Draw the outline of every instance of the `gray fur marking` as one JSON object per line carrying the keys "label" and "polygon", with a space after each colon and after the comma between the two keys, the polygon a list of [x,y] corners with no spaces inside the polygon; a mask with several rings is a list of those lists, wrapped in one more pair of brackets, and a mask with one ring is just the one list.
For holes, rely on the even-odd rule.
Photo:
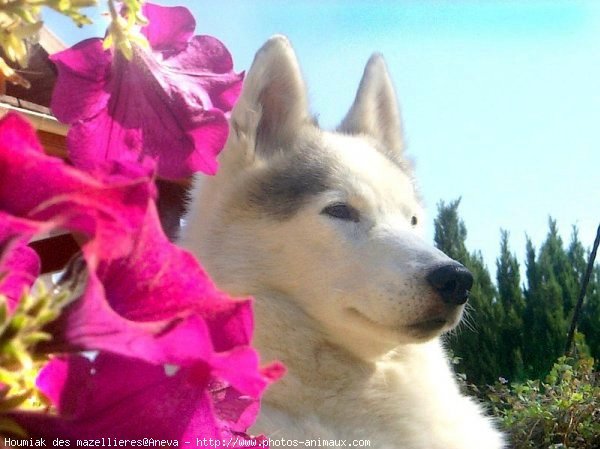
{"label": "gray fur marking", "polygon": [[[261,174],[250,187],[247,198],[250,207],[274,219],[283,220],[291,218],[306,202],[310,197],[331,189],[329,182],[331,175],[331,169],[317,159],[308,157],[302,154],[296,153],[293,157]],[[306,152],[312,152],[308,148]]]}

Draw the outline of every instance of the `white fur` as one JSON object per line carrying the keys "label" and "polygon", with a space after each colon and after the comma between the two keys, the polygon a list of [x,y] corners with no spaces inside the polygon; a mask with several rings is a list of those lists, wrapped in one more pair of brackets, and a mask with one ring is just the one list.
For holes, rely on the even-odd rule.
{"label": "white fur", "polygon": [[[398,107],[383,58],[376,55],[369,61],[355,102],[337,133],[321,131],[310,121],[304,84],[294,52],[286,38],[274,37],[259,51],[246,79],[240,100],[232,113],[230,134],[217,176],[198,181],[181,243],[195,253],[219,286],[234,295],[255,296],[256,329],[255,342],[265,360],[281,359],[289,369],[287,375],[266,393],[260,418],[251,432],[292,439],[369,439],[374,449],[497,449],[503,447],[502,437],[477,404],[460,393],[438,337],[459,322],[463,307],[446,305],[424,279],[430,268],[451,260],[421,239],[421,225],[412,225],[413,216],[421,223],[425,220],[403,152]],[[314,151],[313,158],[331,168],[331,188],[310,197],[291,218],[281,219],[262,215],[243,202],[247,187],[295,152]],[[336,219],[321,212],[327,205],[344,202],[361,212],[359,222]],[[443,319],[446,325],[430,328],[427,324],[431,319]]]}

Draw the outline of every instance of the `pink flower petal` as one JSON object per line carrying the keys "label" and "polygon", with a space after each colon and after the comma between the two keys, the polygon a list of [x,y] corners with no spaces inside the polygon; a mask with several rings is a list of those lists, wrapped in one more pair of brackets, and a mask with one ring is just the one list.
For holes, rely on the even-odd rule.
{"label": "pink flower petal", "polygon": [[9,310],[13,310],[25,290],[31,286],[39,274],[40,268],[39,258],[35,252],[26,245],[31,236],[39,232],[41,227],[33,223],[15,218],[0,211],[0,294],[7,297]]}
{"label": "pink flower petal", "polygon": [[189,174],[199,171],[212,175],[216,173],[218,166],[217,157],[221,150],[224,146],[227,138],[227,121],[224,115],[218,112],[213,117],[212,121],[203,124],[188,133],[191,143],[189,150],[184,152],[182,147],[179,151],[181,157],[178,159],[172,156],[159,158],[158,172],[167,177],[176,178],[180,176],[182,172],[182,167],[185,167],[185,173]]}
{"label": "pink flower petal", "polygon": [[0,254],[0,294],[5,295],[8,299],[9,310],[12,310],[23,294],[34,282],[39,274],[40,268],[40,261],[35,251],[24,245],[22,245],[17,248],[14,248],[4,257]]}
{"label": "pink flower petal", "polygon": [[188,369],[183,369],[171,374],[163,367],[119,356],[101,353],[93,361],[79,355],[56,359],[47,366],[38,379],[38,387],[56,401],[60,417],[43,414],[16,414],[16,419],[28,428],[32,437],[93,438],[143,438],[193,440],[199,435],[220,439],[219,427],[214,420],[211,400],[206,390],[210,379],[208,367],[200,364]]}
{"label": "pink flower petal", "polygon": [[[198,339],[198,346],[203,345],[220,352],[229,351],[237,347],[250,345],[253,324],[250,300],[235,301],[218,291],[194,258],[187,252],[169,242],[160,227],[154,205],[150,205],[145,220],[137,231],[135,242],[126,255],[99,263],[97,270],[89,273],[84,298],[71,306],[57,324],[58,328],[54,330],[55,343],[74,345],[79,348],[91,348],[108,350],[158,363],[165,363],[163,352],[151,350],[149,346],[165,332],[165,323],[190,316],[202,317],[206,332],[210,339]],[[82,247],[87,260],[92,260],[98,250],[89,244]],[[169,359],[173,363],[181,363],[181,360]]]}
{"label": "pink flower petal", "polygon": [[[63,392],[68,379],[69,371],[69,360],[66,356],[59,358],[55,358],[41,370],[36,379],[36,386],[52,403],[58,407],[60,407]],[[83,362],[83,358],[78,357],[71,362],[74,364]]]}
{"label": "pink flower petal", "polygon": [[155,321],[183,312],[202,307],[210,310],[221,305],[231,303],[229,297],[219,292],[191,254],[171,243],[162,231],[155,206],[151,204],[143,221],[137,232],[135,245],[126,256],[102,265],[99,269],[99,276],[106,290],[110,292],[111,303],[117,312],[125,317],[139,321]]}
{"label": "pink flower petal", "polygon": [[243,74],[235,75],[233,71],[233,61],[231,55],[222,42],[211,36],[204,35],[193,37],[184,51],[178,53],[164,60],[164,64],[176,72],[196,80],[210,95],[213,106],[224,111],[230,111],[236,102],[241,90]]}
{"label": "pink flower petal", "polygon": [[10,285],[20,285],[31,280],[19,272],[35,271],[24,245],[37,232],[59,229],[75,232],[83,238],[82,251],[87,269],[87,281],[78,300],[73,301],[53,325],[54,345],[64,343],[63,349],[101,350],[93,361],[75,355],[52,362],[39,378],[39,385],[57,405],[62,416],[23,413],[14,416],[35,436],[143,438],[153,434],[158,438],[194,438],[198,435],[219,437],[237,435],[254,421],[261,393],[283,370],[276,365],[260,371],[256,353],[249,346],[252,333],[251,301],[234,301],[217,289],[191,255],[169,242],[161,229],[153,200],[155,195],[147,167],[134,165],[131,160],[101,161],[106,172],[97,180],[57,159],[41,154],[30,127],[10,116],[8,122],[0,121],[0,129],[14,134],[8,146],[0,144],[0,243],[6,251],[0,253],[0,268],[18,277]]}
{"label": "pink flower petal", "polygon": [[249,345],[253,327],[251,304],[249,300],[233,300],[218,290],[202,268],[190,253],[170,243],[162,231],[155,208],[152,204],[139,231],[135,245],[125,258],[114,260],[100,267],[98,274],[106,291],[106,296],[112,308],[122,316],[130,320],[141,321],[159,321],[183,314],[193,313],[203,316],[210,331],[215,350],[219,352],[228,351],[235,347]]}
{"label": "pink flower petal", "polygon": [[51,341],[40,346],[47,352],[69,352],[85,350],[101,350],[155,364],[174,363],[183,365],[197,359],[210,360],[213,354],[210,335],[206,325],[199,317],[191,316],[185,317],[171,317],[167,320],[142,323],[128,320],[121,316],[112,309],[106,299],[104,289],[94,272],[89,272],[84,295],[72,303],[55,322],[51,323],[47,329],[54,337]]}
{"label": "pink flower petal", "polygon": [[[53,228],[64,229],[83,234],[90,239],[90,253],[94,252],[96,256],[109,259],[122,256],[130,251],[132,235],[139,229],[149,203],[155,194],[155,188],[142,169],[124,166],[113,166],[113,173],[99,181],[53,157],[47,156],[28,147],[0,146],[0,174],[2,178],[0,185],[0,209],[13,215],[39,221],[52,223]],[[141,175],[138,179],[130,179],[136,174]]]}
{"label": "pink flower petal", "polygon": [[110,94],[107,89],[107,84],[110,74],[112,57],[110,52],[103,49],[101,39],[94,38],[85,40],[66,50],[49,57],[56,66],[59,73],[54,87],[52,99],[52,111],[58,119],[66,123],[73,123],[85,117],[90,117],[94,116],[107,107]]}
{"label": "pink flower petal", "polygon": [[136,163],[141,155],[131,149],[141,150],[143,144],[140,130],[134,127],[126,128],[112,118],[106,108],[91,118],[77,121],[72,124],[67,137],[67,146],[70,150],[69,157],[72,163],[78,168],[96,176],[101,176],[106,172],[109,161],[118,161],[122,163]]}
{"label": "pink flower petal", "polygon": [[52,103],[53,112],[60,120],[72,125],[67,142],[71,159],[76,166],[95,172],[102,172],[105,161],[142,161],[146,156],[158,161],[158,175],[172,179],[182,178],[198,171],[213,174],[217,166],[216,157],[226,141],[228,129],[225,113],[230,110],[239,93],[243,76],[234,72],[231,56],[221,42],[208,36],[198,36],[191,38],[194,22],[188,10],[180,7],[170,8],[146,4],[145,9],[151,23],[144,29],[153,47],[152,52],[135,46],[133,60],[127,61],[121,54],[102,51],[98,40],[86,41],[53,57],[59,69],[59,78]]}
{"label": "pink flower petal", "polygon": [[[22,150],[30,150],[42,153],[43,149],[40,144],[36,134],[32,126],[17,114],[10,112],[0,119],[0,134],[2,138],[0,141],[0,149],[9,148],[14,148]],[[0,179],[4,179],[9,173],[0,172]]]}
{"label": "pink flower petal", "polygon": [[149,25],[143,28],[142,32],[148,40],[152,48],[156,51],[179,51],[183,50],[193,34],[196,24],[195,19],[187,8],[179,6],[171,7],[158,6],[150,3],[146,3],[143,8],[143,13],[149,21]]}
{"label": "pink flower petal", "polygon": [[[182,445],[187,441],[196,442],[196,438],[210,438],[220,440],[233,438],[248,439],[243,433],[253,421],[258,411],[257,395],[263,391],[258,389],[254,394],[244,393],[214,379],[210,367],[201,361],[186,367],[170,368],[120,356],[100,353],[92,359],[76,355],[53,359],[40,374],[37,380],[37,387],[58,407],[59,417],[46,414],[24,413],[12,415],[16,420],[30,430],[30,437],[61,438],[134,438],[177,439]],[[244,364],[237,366],[241,372],[253,370],[254,366]]]}

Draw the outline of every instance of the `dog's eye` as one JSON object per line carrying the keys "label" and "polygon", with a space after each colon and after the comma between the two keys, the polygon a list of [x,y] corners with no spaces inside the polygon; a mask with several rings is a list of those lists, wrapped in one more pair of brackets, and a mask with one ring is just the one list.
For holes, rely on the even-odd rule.
{"label": "dog's eye", "polygon": [[412,216],[411,219],[411,224],[412,226],[416,226],[418,222],[418,220],[416,216]]}
{"label": "dog's eye", "polygon": [[342,203],[337,203],[328,206],[323,209],[321,213],[337,219],[356,222],[359,222],[359,214],[357,210],[350,206],[346,204]]}

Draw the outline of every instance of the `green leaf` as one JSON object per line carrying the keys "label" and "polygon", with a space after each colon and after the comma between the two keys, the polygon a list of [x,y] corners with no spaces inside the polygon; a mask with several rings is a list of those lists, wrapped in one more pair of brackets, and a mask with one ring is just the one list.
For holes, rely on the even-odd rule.
{"label": "green leaf", "polygon": [[36,331],[26,335],[22,337],[21,341],[27,346],[33,346],[41,342],[46,341],[52,341],[52,335],[46,332],[40,331]]}
{"label": "green leaf", "polygon": [[31,397],[32,390],[28,390],[18,394],[4,399],[4,400],[0,401],[0,412],[7,412],[17,408],[18,407]]}
{"label": "green leaf", "polygon": [[0,383],[10,386],[15,386],[19,385],[19,373],[8,370],[2,367],[0,367]]}

